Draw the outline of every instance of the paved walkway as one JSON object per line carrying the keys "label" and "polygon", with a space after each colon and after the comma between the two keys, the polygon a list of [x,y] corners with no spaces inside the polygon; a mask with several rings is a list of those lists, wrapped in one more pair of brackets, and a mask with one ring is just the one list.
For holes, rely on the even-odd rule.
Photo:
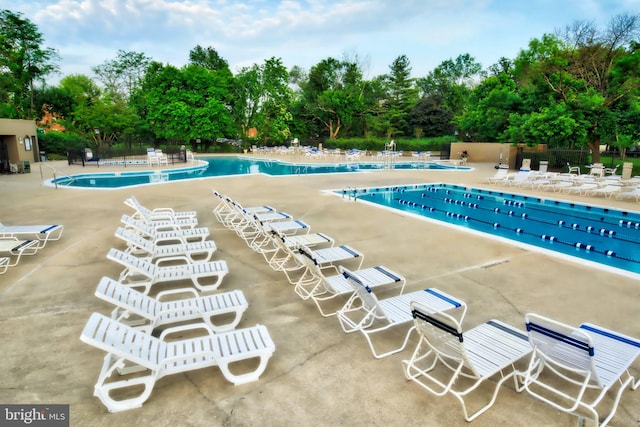
{"label": "paved walkway", "polygon": [[[30,174],[0,176],[0,221],[5,224],[65,224],[64,236],[0,277],[0,359],[3,367],[0,383],[0,403],[70,403],[72,426],[154,425],[159,426],[271,426],[292,425],[347,426],[466,425],[457,402],[450,397],[436,398],[404,379],[400,361],[410,356],[411,349],[379,361],[373,358],[362,336],[343,334],[335,318],[322,318],[312,303],[299,300],[282,274],[271,271],[261,256],[250,251],[241,239],[218,224],[210,211],[214,208],[213,188],[247,205],[270,204],[312,225],[312,231],[322,232],[365,253],[364,267],[383,264],[408,277],[407,292],[435,286],[466,301],[469,307],[465,325],[468,329],[493,317],[521,327],[524,313],[532,311],[573,324],[590,321],[640,338],[640,284],[636,280],[443,226],[327,195],[320,190],[409,183],[446,182],[488,187],[486,178],[494,173],[493,165],[470,164],[478,169],[471,172],[424,171],[382,171],[370,173],[283,177],[249,176],[187,181],[117,190],[52,189],[41,185],[40,165],[35,163]],[[178,210],[197,210],[201,226],[209,227],[219,249],[217,258],[227,260],[231,271],[220,290],[242,289],[250,304],[241,325],[266,324],[277,349],[260,381],[238,387],[226,382],[216,367],[167,377],[158,382],[149,400],[139,409],[111,415],[92,393],[105,354],[79,341],[80,332],[92,312],[110,313],[111,307],[92,295],[101,276],[117,277],[120,269],[105,257],[109,249],[123,244],[113,236],[121,215],[129,210],[122,201],[132,193],[148,207],[168,206]],[[574,426],[576,420],[505,387],[491,410],[472,423],[476,426]],[[625,394],[612,425],[640,425],[640,392]],[[49,162],[64,173],[86,173],[95,169],[67,166],[65,162]],[[638,210],[636,203],[598,199],[596,203]],[[391,344],[402,337],[397,332],[381,337],[380,345]],[[51,169],[44,167],[44,178],[51,178]],[[585,202],[583,196],[566,197]]]}

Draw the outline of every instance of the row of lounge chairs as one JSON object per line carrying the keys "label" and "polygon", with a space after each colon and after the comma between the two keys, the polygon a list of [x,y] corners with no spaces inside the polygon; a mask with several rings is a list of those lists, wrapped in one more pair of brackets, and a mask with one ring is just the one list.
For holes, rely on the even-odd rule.
{"label": "row of lounge chairs", "polygon": [[35,255],[41,249],[50,241],[60,240],[65,226],[57,224],[35,225],[5,225],[0,222],[0,274],[4,274],[9,268],[17,266],[20,262],[23,256]]}
{"label": "row of lounge chairs", "polygon": [[[512,379],[516,392],[525,392],[557,409],[605,425],[613,418],[624,389],[637,388],[640,382],[632,376],[629,369],[640,354],[640,340],[588,323],[575,327],[535,314],[526,314],[523,323],[527,330],[521,330],[494,318],[469,330],[462,326],[467,307],[461,299],[432,288],[404,294],[406,279],[386,266],[362,268],[363,254],[351,247],[346,247],[350,255],[339,256],[341,251],[333,238],[323,233],[311,233],[309,225],[269,206],[244,207],[233,199],[214,191],[218,205],[212,210],[219,222],[243,238],[251,249],[262,254],[267,262],[274,270],[283,272],[302,300],[313,300],[323,317],[336,316],[344,333],[359,332],[363,334],[375,358],[382,358],[398,352],[405,348],[413,332],[417,333],[418,341],[411,357],[401,361],[405,377],[436,396],[452,395],[460,402],[466,421],[473,420],[492,406],[502,385]],[[403,331],[404,338],[398,347],[380,350],[372,337],[391,328]],[[482,407],[470,411],[467,397],[491,379],[495,379],[493,391]],[[323,304],[339,296],[346,298],[346,303],[336,310],[328,310]],[[397,289],[400,294],[379,299],[375,292],[382,287]],[[600,407],[606,395],[611,397],[609,412],[601,420]],[[351,269],[345,264],[359,258]]]}
{"label": "row of lounge chairs", "polygon": [[612,175],[604,177],[594,174],[582,174],[543,172],[535,171],[526,169],[511,173],[506,169],[499,169],[494,176],[488,178],[489,183],[536,190],[559,192],[594,197],[600,196],[606,198],[610,198],[614,196],[618,199],[634,199],[640,204],[640,179],[634,178],[623,180],[619,175]]}
{"label": "row of lounge chairs", "polygon": [[[225,378],[236,385],[256,381],[264,371],[275,347],[266,327],[260,324],[249,327],[237,328],[249,304],[241,289],[216,293],[228,271],[226,261],[212,259],[217,247],[209,238],[209,229],[199,226],[196,212],[178,212],[167,208],[150,210],[141,205],[133,195],[124,202],[134,211],[121,217],[122,225],[116,228],[115,236],[125,242],[124,249],[112,248],[106,256],[124,268],[117,279],[102,276],[95,292],[95,296],[115,306],[109,317],[98,312],[91,315],[80,337],[82,341],[106,352],[104,362],[93,392],[111,413],[139,407],[149,398],[157,380],[168,375],[214,366],[218,366]],[[154,285],[170,283],[181,286],[154,293]],[[239,368],[237,363],[255,359],[257,364]],[[203,279],[210,279],[209,283],[203,284]],[[184,287],[185,281],[193,286]]]}

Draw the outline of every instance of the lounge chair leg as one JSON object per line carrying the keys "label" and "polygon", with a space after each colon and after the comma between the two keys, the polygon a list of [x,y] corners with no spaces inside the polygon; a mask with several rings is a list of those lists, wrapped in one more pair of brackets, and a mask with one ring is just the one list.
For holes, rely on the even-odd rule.
{"label": "lounge chair leg", "polygon": [[[154,374],[147,376],[125,380],[121,380],[107,383],[106,382],[112,375],[115,370],[126,369],[123,358],[113,361],[114,356],[107,354],[103,365],[103,369],[94,388],[94,396],[98,397],[110,412],[118,412],[130,409],[141,407],[149,397],[153,389],[155,382]],[[145,388],[138,396],[131,398],[120,400],[116,400],[110,395],[111,391],[138,386],[141,385]]]}
{"label": "lounge chair leg", "polygon": [[233,374],[229,368],[230,362],[219,362],[219,367],[225,378],[229,381],[235,385],[239,385],[244,384],[251,382],[257,381],[266,368],[268,360],[271,356],[271,354],[267,355],[256,356],[260,359],[259,366],[255,370],[242,374]]}
{"label": "lounge chair leg", "polygon": [[222,280],[225,275],[226,274],[221,272],[221,273],[216,276],[216,281],[212,284],[201,284],[198,277],[193,277],[192,280],[195,287],[201,291],[204,292],[214,291],[218,289],[221,284]]}

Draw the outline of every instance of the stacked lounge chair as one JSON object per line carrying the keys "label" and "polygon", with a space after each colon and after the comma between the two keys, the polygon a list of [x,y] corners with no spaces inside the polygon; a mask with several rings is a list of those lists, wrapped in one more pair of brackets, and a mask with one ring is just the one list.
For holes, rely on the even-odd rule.
{"label": "stacked lounge chair", "polygon": [[[125,202],[136,210],[137,219],[125,215],[129,228],[118,227],[115,234],[127,243],[125,249],[112,248],[107,257],[125,267],[117,280],[102,276],[95,292],[95,296],[115,306],[110,317],[96,312],[91,315],[80,337],[81,341],[107,352],[93,392],[111,413],[139,407],[148,400],[157,381],[165,376],[214,366],[218,366],[224,377],[235,385],[258,380],[275,350],[275,346],[266,327],[260,324],[250,327],[236,328],[249,304],[241,290],[203,294],[200,292],[217,290],[228,271],[226,261],[210,260],[217,247],[213,241],[205,240],[209,233],[201,233],[194,243],[183,239],[184,235],[192,236],[196,227],[183,227],[186,221],[197,225],[197,216],[189,214],[179,214],[170,209],[148,210],[131,197]],[[151,295],[152,285],[185,280],[194,286],[166,289]],[[214,284],[204,285],[199,281],[205,277],[214,277]],[[131,388],[137,386],[143,389],[137,394],[133,394]],[[258,364],[248,364],[244,361],[256,359]],[[152,211],[162,213],[153,219]],[[175,233],[170,236],[159,233]]]}

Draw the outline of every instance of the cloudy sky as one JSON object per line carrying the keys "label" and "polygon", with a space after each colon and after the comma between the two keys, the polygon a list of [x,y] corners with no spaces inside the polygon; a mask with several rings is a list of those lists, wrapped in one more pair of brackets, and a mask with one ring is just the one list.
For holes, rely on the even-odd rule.
{"label": "cloudy sky", "polygon": [[93,76],[91,68],[116,58],[117,50],[141,52],[159,62],[180,66],[187,62],[189,51],[198,45],[215,48],[228,62],[233,72],[272,57],[281,58],[287,68],[297,65],[307,70],[324,58],[357,58],[365,67],[365,77],[370,78],[388,72],[390,64],[401,54],[410,59],[414,78],[424,76],[443,61],[468,52],[486,68],[502,57],[513,58],[533,39],[562,28],[577,20],[592,22],[602,29],[613,16],[622,13],[640,14],[640,0],[0,0],[0,8],[18,12],[38,26],[44,37],[46,46],[56,49],[60,55],[61,76],[80,73]]}

